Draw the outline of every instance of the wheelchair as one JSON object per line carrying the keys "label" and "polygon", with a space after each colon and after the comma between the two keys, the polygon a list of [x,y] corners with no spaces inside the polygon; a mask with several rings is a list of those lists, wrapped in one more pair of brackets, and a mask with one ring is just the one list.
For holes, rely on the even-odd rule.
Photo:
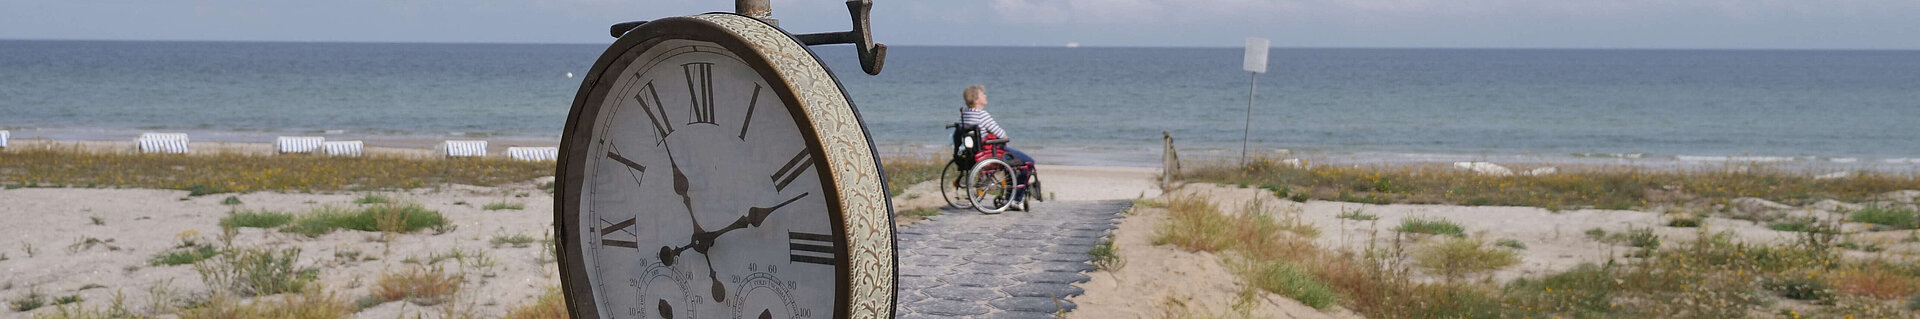
{"label": "wheelchair", "polygon": [[[1014,192],[1024,188],[1027,193],[1021,204],[1031,210],[1030,201],[1045,201],[1034,163],[1021,161],[1007,152],[1004,145],[1010,140],[1006,138],[992,138],[976,126],[955,123],[945,127],[953,130],[952,140],[953,156],[942,170],[940,188],[944,198],[950,206],[959,209],[971,208],[986,214],[997,214],[1011,208]],[[1024,174],[1029,181],[1023,185],[1015,179]]]}

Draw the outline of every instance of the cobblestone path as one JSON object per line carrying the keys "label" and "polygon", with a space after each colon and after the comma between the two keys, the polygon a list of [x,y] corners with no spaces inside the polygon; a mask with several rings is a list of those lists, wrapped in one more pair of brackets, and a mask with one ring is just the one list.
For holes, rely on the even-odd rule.
{"label": "cobblestone path", "polygon": [[1031,212],[1008,212],[997,215],[986,215],[970,210],[946,209],[940,215],[898,230],[899,273],[898,318],[982,317],[987,318],[1052,318],[1054,314],[1072,310],[1076,306],[1064,298],[1080,295],[1084,290],[1073,285],[1091,279],[1084,272],[1093,271],[1088,252],[1115,228],[1121,212],[1131,207],[1131,200],[1036,202]]}

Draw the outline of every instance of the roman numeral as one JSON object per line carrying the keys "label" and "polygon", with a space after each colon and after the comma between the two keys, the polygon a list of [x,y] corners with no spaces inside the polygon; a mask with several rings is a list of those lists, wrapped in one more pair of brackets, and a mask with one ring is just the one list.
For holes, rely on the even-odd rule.
{"label": "roman numeral", "polygon": [[713,92],[711,63],[689,63],[683,65],[683,70],[686,76],[691,100],[691,113],[693,117],[693,122],[688,124],[701,123],[714,124],[714,104],[712,100]]}
{"label": "roman numeral", "polygon": [[756,83],[750,99],[749,107],[746,113],[745,119],[743,120],[739,138],[744,141],[746,135],[749,127],[752,122],[752,118],[757,105],[758,96],[762,88],[758,83]]}
{"label": "roman numeral", "polygon": [[672,133],[674,130],[660,102],[657,90],[654,88],[653,83],[649,82],[641,87],[641,89],[632,97],[639,102],[641,107],[646,113],[651,123],[656,130],[660,141],[664,141],[667,135]]}
{"label": "roman numeral", "polygon": [[801,174],[809,170],[813,164],[810,153],[805,150],[803,150],[789,161],[778,171],[771,176],[771,180],[779,182],[776,185],[776,191],[782,191]]}
{"label": "roman numeral", "polygon": [[831,235],[795,232],[789,232],[790,261],[795,262],[829,265],[835,265],[834,239]]}
{"label": "roman numeral", "polygon": [[604,227],[599,231],[601,237],[601,244],[607,246],[614,246],[638,249],[636,241],[615,240],[603,238],[606,236],[616,232],[620,232],[624,231],[632,235],[632,231],[626,231],[626,228],[633,226],[636,222],[636,218],[630,218],[626,220],[618,222],[609,222],[604,219],[600,222],[610,224]]}
{"label": "roman numeral", "polygon": [[646,167],[631,160],[618,153],[617,148],[614,148],[606,155],[611,159],[630,168],[629,173],[636,185],[641,184],[641,178],[639,175],[644,174]]}

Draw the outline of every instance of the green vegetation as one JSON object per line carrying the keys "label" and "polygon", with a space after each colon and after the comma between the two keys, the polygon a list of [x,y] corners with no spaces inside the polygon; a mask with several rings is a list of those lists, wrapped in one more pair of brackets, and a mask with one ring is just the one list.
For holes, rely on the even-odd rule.
{"label": "green vegetation", "polygon": [[530,246],[536,239],[530,236],[523,234],[516,234],[512,235],[496,235],[490,239],[490,243],[493,247],[498,248],[504,246],[510,245],[515,248],[525,248]]}
{"label": "green vegetation", "polygon": [[496,210],[523,210],[526,206],[522,203],[493,202],[483,206],[483,210],[491,211]]}
{"label": "green vegetation", "polygon": [[570,317],[565,305],[564,296],[557,287],[549,287],[546,293],[530,303],[513,307],[505,314],[504,319],[565,319]]}
{"label": "green vegetation", "polygon": [[921,207],[919,208],[915,208],[899,213],[896,218],[902,222],[910,222],[924,219],[928,217],[937,216],[941,214],[941,209],[930,207]]}
{"label": "green vegetation", "polygon": [[293,220],[293,216],[287,213],[264,210],[234,210],[220,220],[219,226],[224,228],[237,227],[268,228],[278,227],[287,224]]}
{"label": "green vegetation", "polygon": [[244,204],[237,196],[228,196],[222,200],[221,205],[234,206]]}
{"label": "green vegetation", "polygon": [[1913,210],[1909,209],[1874,206],[1870,206],[1851,213],[1851,219],[1856,222],[1875,224],[1895,229],[1914,229],[1920,225],[1920,216]]}
{"label": "green vegetation", "polygon": [[1402,220],[1402,224],[1392,230],[1399,232],[1454,236],[1457,237],[1464,236],[1464,229],[1456,223],[1443,218],[1435,219],[1431,219],[1420,217],[1410,217]]}
{"label": "green vegetation", "polygon": [[75,303],[83,301],[78,295],[70,295],[57,297],[53,300],[53,305],[63,305]]}
{"label": "green vegetation", "polygon": [[1370,221],[1379,219],[1376,215],[1369,214],[1359,209],[1348,211],[1342,208],[1342,212],[1336,216],[1337,218],[1358,221]]}
{"label": "green vegetation", "polygon": [[1516,264],[1520,261],[1512,250],[1501,248],[1489,247],[1479,240],[1462,237],[1450,237],[1439,241],[1426,244],[1416,248],[1412,253],[1413,260],[1428,273],[1440,275],[1451,280],[1457,280],[1467,275],[1495,270]]}
{"label": "green vegetation", "polygon": [[1558,174],[1538,175],[1490,176],[1457,169],[1445,164],[1388,166],[1319,165],[1308,168],[1293,167],[1277,158],[1254,158],[1245,167],[1230,163],[1194,163],[1186,165],[1181,175],[1189,180],[1230,185],[1258,185],[1287,190],[1290,195],[1316,199],[1371,203],[1392,203],[1521,206],[1539,207],[1556,210],[1589,207],[1608,209],[1633,209],[1698,200],[1722,203],[1741,197],[1755,197],[1791,205],[1804,205],[1823,199],[1860,202],[1891,191],[1920,189],[1920,175],[1891,173],[1859,172],[1847,178],[1819,179],[1808,173],[1775,169],[1758,165],[1699,170],[1654,170],[1629,166],[1561,167]]}
{"label": "green vegetation", "polygon": [[1496,246],[1509,248],[1519,250],[1524,250],[1528,247],[1523,243],[1517,240],[1511,239],[1501,239],[1495,242]]}
{"label": "green vegetation", "polygon": [[31,292],[8,302],[11,309],[22,312],[29,311],[40,308],[46,304],[46,300],[45,296],[37,292]]}
{"label": "green vegetation", "polygon": [[524,181],[553,174],[553,162],[525,162],[502,158],[483,158],[455,161],[377,155],[353,158],[314,156],[284,156],[225,153],[178,155],[90,151],[77,146],[0,151],[0,184],[10,187],[25,186],[121,187],[188,190],[190,196],[235,192],[274,191],[321,192],[414,188],[448,183],[487,186]]}
{"label": "green vegetation", "polygon": [[886,183],[889,198],[899,196],[909,187],[922,182],[939,178],[940,171],[945,165],[949,157],[943,154],[931,154],[924,156],[907,156],[885,157],[880,160],[886,179]]}
{"label": "green vegetation", "polygon": [[460,276],[448,274],[439,267],[414,267],[402,272],[390,272],[382,275],[373,289],[376,296],[386,301],[399,301],[404,300],[420,306],[432,306],[446,302],[460,289],[462,282]]}
{"label": "green vegetation", "polygon": [[372,194],[370,193],[357,198],[353,202],[356,204],[384,204],[389,203],[393,200],[386,195],[378,194]]}
{"label": "green vegetation", "polygon": [[192,264],[210,258],[219,254],[219,250],[209,244],[199,244],[193,246],[183,247],[179,247],[159,253],[150,258],[149,264],[153,266],[170,266]]}
{"label": "green vegetation", "polygon": [[1090,263],[1096,267],[1096,269],[1104,271],[1115,271],[1124,267],[1125,261],[1123,257],[1119,255],[1119,248],[1116,246],[1111,238],[1105,238],[1088,252],[1090,256]]}
{"label": "green vegetation", "polygon": [[1293,299],[1316,309],[1324,309],[1337,303],[1341,297],[1333,289],[1308,272],[1291,262],[1265,261],[1259,262],[1243,260],[1229,263],[1231,270],[1257,288]]}
{"label": "green vegetation", "polygon": [[297,248],[274,249],[258,248],[249,248],[227,252],[205,262],[195,263],[194,267],[208,287],[212,287],[243,296],[260,296],[304,291],[317,275],[317,270],[295,267],[301,250]]}
{"label": "green vegetation", "polygon": [[321,206],[310,212],[298,216],[288,225],[281,228],[282,231],[310,236],[318,236],[340,229],[379,232],[410,233],[421,229],[439,227],[449,222],[438,211],[428,210],[417,204],[411,203],[378,204],[355,210],[350,210],[328,206]]}

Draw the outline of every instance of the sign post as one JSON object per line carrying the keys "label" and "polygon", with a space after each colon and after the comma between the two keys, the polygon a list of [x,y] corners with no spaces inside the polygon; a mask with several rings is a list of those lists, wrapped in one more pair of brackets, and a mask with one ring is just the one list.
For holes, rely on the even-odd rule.
{"label": "sign post", "polygon": [[1246,39],[1246,47],[1243,65],[1243,69],[1250,72],[1249,100],[1243,133],[1243,149],[1240,161],[1241,166],[1245,168],[1248,151],[1248,143],[1250,136],[1251,111],[1253,107],[1258,74],[1266,72],[1269,46],[1269,40],[1264,38],[1250,37]]}

